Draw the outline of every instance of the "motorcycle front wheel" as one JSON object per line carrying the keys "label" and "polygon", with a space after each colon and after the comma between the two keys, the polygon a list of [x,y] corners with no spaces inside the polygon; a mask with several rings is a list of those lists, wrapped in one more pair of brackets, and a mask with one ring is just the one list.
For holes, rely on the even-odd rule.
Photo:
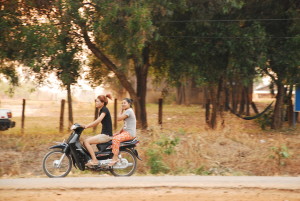
{"label": "motorcycle front wheel", "polygon": [[[135,155],[129,150],[121,150],[119,154],[120,164],[118,164],[114,166],[110,169],[110,172],[115,176],[131,176],[135,171],[137,167],[137,160]],[[117,168],[119,167],[117,166],[122,167],[124,166],[126,168]]]}
{"label": "motorcycle front wheel", "polygon": [[72,161],[70,156],[69,155],[65,155],[61,150],[55,150],[46,154],[43,160],[43,162],[42,166],[45,173],[48,177],[53,178],[57,178],[64,177],[68,175],[72,168]]}

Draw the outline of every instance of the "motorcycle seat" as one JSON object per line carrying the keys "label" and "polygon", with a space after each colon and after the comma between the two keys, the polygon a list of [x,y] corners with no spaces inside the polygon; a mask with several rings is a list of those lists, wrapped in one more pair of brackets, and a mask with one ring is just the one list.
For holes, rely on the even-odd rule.
{"label": "motorcycle seat", "polygon": [[[135,142],[138,140],[135,138],[132,140],[130,140],[121,142],[121,144],[130,144]],[[109,145],[107,146],[112,145],[112,140],[105,143],[101,143],[96,145]]]}
{"label": "motorcycle seat", "polygon": [[131,144],[137,142],[135,141],[139,141],[135,138],[132,140],[130,140],[121,142],[121,144],[126,144],[124,145],[128,144]]}
{"label": "motorcycle seat", "polygon": [[[112,145],[112,141],[109,141],[109,142],[98,144],[96,145],[99,151],[103,151],[108,147]],[[132,144],[134,144],[138,141],[135,137],[133,140],[130,140],[121,142],[120,146],[124,146]]]}

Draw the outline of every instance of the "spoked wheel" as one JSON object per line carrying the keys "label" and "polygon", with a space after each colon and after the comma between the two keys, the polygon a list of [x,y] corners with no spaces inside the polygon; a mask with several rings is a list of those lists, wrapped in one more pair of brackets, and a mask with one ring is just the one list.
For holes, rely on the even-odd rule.
{"label": "spoked wheel", "polygon": [[72,161],[70,156],[69,155],[65,155],[62,151],[58,150],[54,150],[46,154],[43,160],[43,169],[45,173],[48,177],[55,178],[64,177],[68,175],[71,170],[72,166]]}
{"label": "spoked wheel", "polygon": [[137,160],[135,155],[129,150],[122,150],[124,151],[120,151],[119,156],[120,162],[119,162],[110,169],[110,172],[115,176],[131,176],[135,171],[137,167]]}

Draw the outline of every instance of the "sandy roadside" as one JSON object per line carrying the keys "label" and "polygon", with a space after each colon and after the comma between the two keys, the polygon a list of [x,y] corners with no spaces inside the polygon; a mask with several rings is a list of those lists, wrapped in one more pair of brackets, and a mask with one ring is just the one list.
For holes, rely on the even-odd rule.
{"label": "sandy roadside", "polygon": [[47,201],[63,201],[70,200],[74,201],[91,200],[99,200],[103,201],[107,200],[138,201],[186,201],[251,201],[300,201],[300,192],[293,190],[259,189],[261,188],[253,189],[234,189],[221,188],[215,189],[193,188],[165,188],[162,187],[158,188],[150,188],[128,189],[85,189],[81,190],[75,189],[67,189],[23,190],[0,190],[0,201],[36,201],[40,200]]}
{"label": "sandy roadside", "polygon": [[253,177],[241,176],[236,177],[232,176],[147,176],[117,177],[100,176],[98,177],[81,177],[51,178],[31,178],[9,179],[0,179],[0,201],[35,201],[39,200],[48,201],[63,201],[102,200],[143,201],[218,201],[300,201],[300,177],[261,177],[251,176]]}

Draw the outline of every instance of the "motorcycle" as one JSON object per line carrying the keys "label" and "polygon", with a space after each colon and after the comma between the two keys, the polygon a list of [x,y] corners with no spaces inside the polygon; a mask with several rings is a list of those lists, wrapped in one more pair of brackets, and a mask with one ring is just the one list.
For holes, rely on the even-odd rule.
{"label": "motorcycle", "polygon": [[42,166],[45,173],[48,177],[53,178],[58,178],[67,176],[70,172],[73,165],[80,170],[83,171],[87,169],[94,171],[107,171],[111,172],[115,176],[130,176],[136,171],[137,165],[137,159],[141,160],[135,147],[140,142],[136,139],[134,139],[129,141],[121,142],[120,147],[120,151],[118,157],[120,161],[111,167],[107,165],[111,162],[113,156],[112,149],[112,141],[96,145],[99,151],[95,153],[98,160],[98,165],[92,166],[84,166],[91,158],[90,154],[86,149],[80,142],[80,137],[84,129],[81,125],[75,123],[71,128],[72,132],[67,140],[57,145],[51,146],[52,151],[46,154],[43,160]]}

